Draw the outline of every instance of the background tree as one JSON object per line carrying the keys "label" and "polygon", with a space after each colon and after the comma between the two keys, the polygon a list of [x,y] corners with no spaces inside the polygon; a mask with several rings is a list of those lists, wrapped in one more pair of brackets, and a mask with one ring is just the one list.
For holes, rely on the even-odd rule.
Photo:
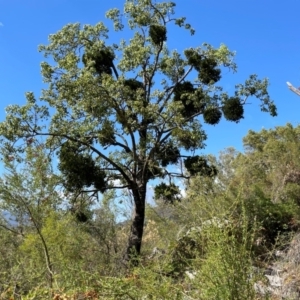
{"label": "background tree", "polygon": [[[288,199],[287,193],[288,187],[292,185],[296,188],[299,184],[298,179],[300,175],[300,163],[298,157],[300,146],[299,141],[300,127],[294,127],[289,123],[284,126],[279,126],[269,130],[264,129],[259,132],[249,131],[247,135],[243,140],[245,153],[238,155],[236,164],[241,173],[243,169],[250,174],[247,178],[251,178],[252,182],[261,186],[264,192],[271,198],[274,203],[282,202]],[[299,201],[297,196],[298,192],[294,193],[295,201]]]}
{"label": "background tree", "polygon": [[[0,150],[4,158],[3,160],[6,172],[0,179],[0,212],[8,217],[1,218],[0,225],[2,231],[8,231],[11,235],[11,242],[6,245],[10,247],[15,246],[13,253],[14,258],[17,259],[16,253],[18,248],[22,243],[27,235],[34,234],[39,242],[40,248],[40,255],[43,268],[43,273],[46,275],[48,286],[52,287],[53,279],[53,269],[52,258],[49,251],[49,245],[42,231],[46,219],[52,211],[56,210],[63,200],[59,195],[58,185],[60,180],[52,171],[48,156],[45,152],[44,146],[33,139],[27,139],[24,151],[26,160],[22,165],[18,164],[16,158],[10,155],[6,155],[6,148]],[[16,282],[24,274],[24,270],[20,270],[20,275]],[[11,267],[15,269],[15,265]]]}
{"label": "background tree", "polygon": [[[156,190],[156,197],[179,198],[179,190],[173,178],[185,177],[183,165],[193,175],[199,173],[214,175],[214,170],[202,157],[194,155],[195,150],[203,148],[206,137],[201,125],[202,121],[212,125],[217,125],[223,115],[229,121],[237,122],[243,118],[243,106],[249,97],[253,96],[261,100],[261,110],[270,112],[272,116],[276,116],[276,107],[270,99],[267,91],[268,81],[258,79],[256,75],[251,75],[245,84],[237,85],[234,95],[229,95],[218,85],[224,68],[236,71],[236,66],[233,60],[234,55],[224,44],[217,49],[208,44],[204,44],[196,48],[188,48],[182,54],[175,50],[171,51],[167,48],[168,28],[172,23],[189,31],[193,35],[194,31],[184,18],[174,18],[174,2],[157,3],[151,0],[126,0],[123,14],[117,9],[108,10],[106,16],[113,21],[115,32],[124,30],[123,18],[127,19],[132,36],[128,42],[121,40],[120,45],[108,44],[108,30],[102,22],[95,25],[68,24],[55,34],[49,35],[49,45],[39,46],[45,57],[51,57],[52,66],[47,61],[41,64],[44,82],[48,84],[48,89],[43,90],[41,99],[46,105],[40,105],[32,93],[26,93],[27,103],[22,107],[15,105],[7,107],[7,117],[0,127],[0,133],[9,154],[21,160],[23,148],[21,141],[38,136],[44,136],[50,153],[59,155],[58,167],[64,179],[65,189],[76,197],[83,193],[97,197],[99,192],[104,193],[111,189],[128,189],[134,201],[134,212],[128,242],[126,259],[140,253],[143,234],[147,185],[150,180],[165,179],[164,184],[160,184]],[[180,165],[179,170],[171,166]]]}
{"label": "background tree", "polygon": [[[67,287],[76,290],[92,274],[97,274],[103,276],[120,274],[122,254],[121,250],[125,245],[120,246],[121,242],[120,231],[116,225],[115,216],[109,208],[109,199],[99,208],[91,211],[89,205],[90,200],[88,195],[83,194],[74,201],[73,197],[62,190],[60,177],[53,172],[50,161],[43,145],[36,140],[31,140],[24,149],[24,161],[21,165],[11,156],[7,157],[4,150],[0,146],[0,151],[3,155],[5,170],[0,179],[0,234],[1,240],[0,251],[1,257],[0,286],[0,299],[10,299],[10,293],[17,297],[28,293],[38,287],[42,290],[44,289],[50,293],[51,288],[56,289]],[[46,294],[42,292],[42,297],[37,299],[44,299]],[[107,193],[106,197],[112,196]]]}
{"label": "background tree", "polygon": [[[241,153],[232,148],[222,151],[218,157],[210,157],[211,162],[218,168],[217,179],[207,178],[196,176],[188,187],[188,194],[191,199],[197,199],[198,194],[207,199],[208,209],[201,203],[202,211],[196,213],[203,219],[209,218],[213,208],[214,213],[218,210],[221,215],[223,211],[229,210],[236,219],[244,212],[250,220],[257,222],[259,230],[255,233],[255,261],[268,256],[276,243],[284,248],[292,233],[299,229],[299,185],[300,181],[299,162],[299,127],[294,127],[290,124],[272,129],[255,132],[250,130],[243,140],[245,152]],[[200,192],[198,186],[202,187]]]}

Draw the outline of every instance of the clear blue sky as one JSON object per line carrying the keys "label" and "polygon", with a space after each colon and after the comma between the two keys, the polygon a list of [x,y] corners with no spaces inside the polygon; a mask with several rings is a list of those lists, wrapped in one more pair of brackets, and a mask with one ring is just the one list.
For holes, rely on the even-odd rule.
{"label": "clear blue sky", "polygon": [[[286,81],[290,81],[296,86],[300,86],[300,17],[300,0],[173,0],[177,5],[176,11],[178,16],[185,16],[196,30],[196,34],[192,37],[186,30],[178,30],[174,35],[167,37],[170,48],[181,50],[187,47],[201,45],[204,41],[218,47],[222,42],[231,49],[237,52],[236,61],[238,65],[238,73],[233,75],[229,73],[223,76],[224,89],[232,93],[235,84],[243,82],[251,73],[256,73],[261,77],[268,77],[271,84],[269,91],[278,108],[278,117],[272,118],[268,114],[260,112],[259,103],[255,99],[251,100],[252,105],[246,105],[245,119],[238,124],[223,121],[216,127],[205,125],[208,135],[206,152],[216,154],[225,147],[232,146],[242,150],[242,138],[250,129],[255,130],[283,125],[289,122],[297,126],[300,119],[300,97],[289,91],[286,85]],[[25,104],[25,91],[34,91],[38,97],[43,86],[40,71],[40,63],[44,58],[37,50],[37,45],[47,43],[48,34],[54,33],[68,23],[79,22],[83,24],[93,24],[103,20],[107,25],[112,26],[103,14],[110,8],[117,7],[121,8],[125,0],[50,0],[0,0],[0,121],[5,119],[5,107],[10,104]],[[111,31],[112,39],[116,42],[115,32]],[[124,38],[129,37],[126,33]]]}

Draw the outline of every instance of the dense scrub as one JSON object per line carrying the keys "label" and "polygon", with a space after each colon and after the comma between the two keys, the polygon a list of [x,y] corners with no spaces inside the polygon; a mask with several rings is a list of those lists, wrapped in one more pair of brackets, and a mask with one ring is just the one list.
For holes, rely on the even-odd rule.
{"label": "dense scrub", "polygon": [[[218,158],[206,157],[218,170],[218,177],[196,176],[184,183],[185,195],[180,201],[165,202],[163,198],[146,209],[145,233],[139,266],[129,266],[124,264],[123,258],[126,251],[126,239],[129,228],[126,218],[120,221],[120,213],[125,195],[121,196],[112,193],[98,203],[85,204],[87,199],[78,198],[68,201],[72,206],[64,204],[70,195],[59,193],[60,179],[50,169],[43,149],[36,149],[34,157],[30,151],[31,163],[21,167],[13,161],[7,162],[7,172],[0,182],[1,207],[10,217],[2,216],[0,227],[1,242],[0,249],[0,299],[118,299],[264,299],[265,295],[259,295],[254,287],[257,282],[265,282],[263,273],[270,263],[276,263],[276,253],[295,253],[288,248],[289,242],[299,228],[299,202],[298,195],[299,183],[297,175],[300,170],[298,128],[288,124],[268,131],[251,132],[243,139],[247,150],[241,154],[232,149],[224,150]],[[297,261],[295,256],[289,263]]]}

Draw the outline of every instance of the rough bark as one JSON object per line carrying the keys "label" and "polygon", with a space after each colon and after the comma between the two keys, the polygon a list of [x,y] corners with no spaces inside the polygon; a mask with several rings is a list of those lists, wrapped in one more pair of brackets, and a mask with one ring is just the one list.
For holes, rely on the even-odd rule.
{"label": "rough bark", "polygon": [[146,188],[146,184],[142,184],[142,186],[138,186],[133,190],[134,206],[134,211],[133,216],[127,248],[125,257],[125,261],[133,264],[134,265],[138,265],[138,256],[140,255],[141,251],[143,232],[144,228],[145,212]]}

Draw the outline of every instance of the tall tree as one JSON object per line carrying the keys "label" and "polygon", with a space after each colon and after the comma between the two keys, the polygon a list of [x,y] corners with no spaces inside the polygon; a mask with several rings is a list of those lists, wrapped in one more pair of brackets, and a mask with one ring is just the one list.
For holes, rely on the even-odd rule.
{"label": "tall tree", "polygon": [[250,130],[243,140],[245,151],[243,154],[238,154],[234,160],[235,170],[236,176],[240,181],[244,181],[247,187],[246,193],[249,195],[251,187],[255,186],[261,189],[267,197],[268,197],[275,203],[291,201],[296,201],[298,205],[300,204],[299,197],[300,171],[300,166],[299,155],[300,145],[299,141],[300,127],[294,127],[288,123],[284,126],[279,126],[269,130],[264,129],[259,132],[255,132]]}
{"label": "tall tree", "polygon": [[[208,44],[193,48],[189,48],[180,53],[176,50],[170,51],[167,45],[168,29],[173,24],[186,29],[193,35],[195,31],[183,18],[176,18],[174,10],[175,2],[157,2],[153,0],[127,0],[124,5],[124,13],[115,8],[108,11],[106,16],[113,21],[115,31],[126,30],[122,20],[126,17],[128,29],[133,33],[129,41],[121,40],[119,45],[108,43],[108,29],[101,21],[95,25],[68,24],[55,34],[49,36],[49,45],[44,45],[39,48],[45,56],[51,58],[52,66],[47,61],[41,64],[44,82],[48,84],[48,89],[43,90],[40,100],[46,103],[40,106],[32,93],[26,93],[27,104],[22,107],[15,105],[7,107],[7,118],[0,126],[0,133],[7,148],[7,155],[20,155],[24,149],[21,140],[43,135],[46,139],[45,146],[59,157],[59,168],[64,179],[66,189],[76,195],[85,192],[96,193],[114,189],[128,189],[134,201],[134,210],[126,257],[128,261],[133,254],[140,254],[143,234],[147,185],[153,179],[165,179],[165,182],[157,186],[155,194],[169,200],[179,197],[179,190],[173,179],[185,176],[183,166],[193,175],[197,173],[213,174],[214,170],[203,158],[194,154],[195,150],[203,148],[206,136],[201,126],[202,121],[216,126],[223,115],[229,121],[237,122],[243,118],[243,106],[249,97],[253,96],[261,100],[261,109],[275,116],[276,109],[267,92],[268,83],[267,79],[259,80],[256,75],[251,75],[244,84],[237,85],[234,95],[230,96],[217,84],[221,77],[221,71],[225,68],[235,71],[234,54],[224,44],[217,49]],[[173,168],[178,163],[180,167]],[[196,76],[195,80],[189,79]]]}

